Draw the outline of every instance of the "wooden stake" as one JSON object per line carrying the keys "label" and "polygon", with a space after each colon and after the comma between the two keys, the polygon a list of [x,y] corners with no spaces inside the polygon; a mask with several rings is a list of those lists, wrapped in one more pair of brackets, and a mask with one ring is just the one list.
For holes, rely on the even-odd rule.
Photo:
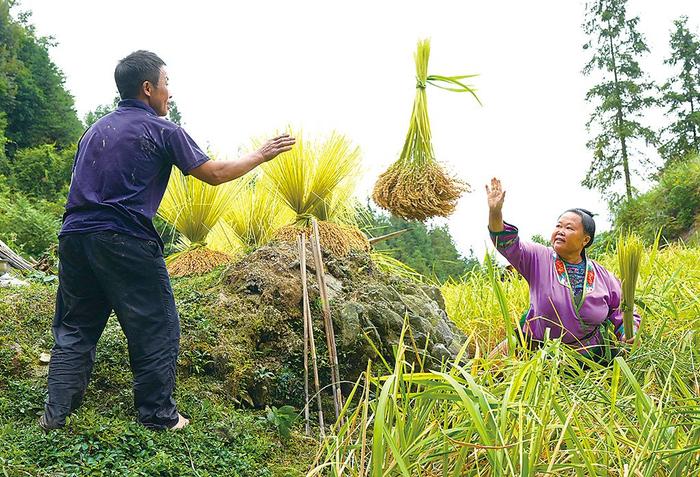
{"label": "wooden stake", "polygon": [[300,264],[303,298],[303,310],[305,345],[305,354],[304,358],[305,368],[305,377],[306,403],[305,414],[307,417],[307,434],[309,433],[308,426],[309,401],[308,394],[308,367],[307,346],[311,352],[314,382],[317,400],[320,433],[322,437],[325,435],[320,384],[318,372],[317,358],[313,330],[313,323],[311,317],[310,303],[307,285],[306,260],[306,238],[303,231],[299,237],[298,241],[300,250]]}
{"label": "wooden stake", "polygon": [[340,387],[339,367],[335,342],[335,338],[326,285],[324,268],[320,245],[320,237],[317,220],[312,217],[312,226],[313,230],[312,239],[312,251],[315,264],[317,279],[321,298],[324,322],[331,372],[332,387],[334,396],[335,414],[337,420],[343,407],[342,393]]}

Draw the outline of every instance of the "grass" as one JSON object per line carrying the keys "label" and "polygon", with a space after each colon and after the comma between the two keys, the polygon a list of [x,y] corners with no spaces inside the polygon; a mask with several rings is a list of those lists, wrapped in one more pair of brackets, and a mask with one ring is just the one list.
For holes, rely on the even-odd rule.
{"label": "grass", "polygon": [[[198,371],[197,367],[206,367],[208,363],[198,361],[195,348],[188,347],[181,355],[176,396],[180,408],[192,416],[193,424],[181,433],[152,432],[138,424],[132,403],[131,380],[126,342],[113,317],[98,344],[96,364],[84,403],[79,412],[70,418],[66,429],[45,434],[35,424],[46,397],[46,367],[38,366],[37,357],[52,346],[50,331],[56,285],[32,283],[28,288],[0,289],[0,439],[0,476],[185,476],[303,476],[318,444],[303,437],[295,430],[289,439],[281,439],[278,430],[268,420],[264,411],[242,410],[220,378]],[[210,321],[197,299],[218,277],[215,273],[205,277],[175,281],[174,288],[183,324],[183,337],[204,336]]]}

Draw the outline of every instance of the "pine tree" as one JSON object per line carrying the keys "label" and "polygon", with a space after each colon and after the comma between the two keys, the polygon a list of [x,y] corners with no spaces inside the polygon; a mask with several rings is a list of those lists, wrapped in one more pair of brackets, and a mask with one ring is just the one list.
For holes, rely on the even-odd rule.
{"label": "pine tree", "polygon": [[634,171],[631,159],[635,158],[638,163],[644,164],[648,161],[637,147],[641,143],[655,143],[655,133],[639,121],[655,100],[651,94],[654,86],[641,69],[638,59],[650,51],[638,29],[639,17],[627,18],[626,0],[597,0],[589,3],[583,28],[589,39],[584,46],[585,50],[592,49],[593,55],[583,71],[586,76],[599,71],[602,80],[588,91],[585,99],[594,104],[595,108],[586,126],[589,131],[595,131],[595,136],[586,144],[593,153],[593,160],[583,182],[584,186],[602,191],[612,199],[615,194],[609,191],[620,179],[624,179],[625,196],[629,199],[633,195],[632,176]]}
{"label": "pine tree", "polygon": [[665,63],[675,68],[674,74],[662,88],[663,96],[662,100],[667,112],[667,116],[674,121],[664,131],[664,141],[659,148],[659,152],[665,161],[665,167],[678,160],[687,157],[691,153],[700,151],[700,38],[688,29],[687,22],[687,17],[682,17],[674,22],[675,28],[670,37],[671,56],[665,60]]}

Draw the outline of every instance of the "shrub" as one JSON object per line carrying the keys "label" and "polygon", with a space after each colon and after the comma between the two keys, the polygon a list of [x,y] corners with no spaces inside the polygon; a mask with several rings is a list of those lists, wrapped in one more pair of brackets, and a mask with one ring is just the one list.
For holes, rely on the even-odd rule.
{"label": "shrub", "polygon": [[60,226],[60,218],[63,209],[60,205],[43,200],[35,201],[29,199],[20,193],[9,191],[5,185],[0,182],[0,238],[19,253],[37,258],[51,246],[57,243],[57,236]]}
{"label": "shrub", "polygon": [[662,239],[669,241],[685,238],[692,229],[697,218],[700,214],[700,155],[692,155],[685,160],[670,167],[661,174],[658,184],[648,192],[622,204],[616,211],[616,225],[619,230],[632,229],[649,242],[653,241],[659,229],[662,229]]}
{"label": "shrub", "polygon": [[22,149],[18,151],[9,165],[9,182],[12,188],[28,196],[50,200],[64,199],[70,181],[73,161],[76,150],[74,146],[59,151],[53,144],[46,144],[37,147]]}

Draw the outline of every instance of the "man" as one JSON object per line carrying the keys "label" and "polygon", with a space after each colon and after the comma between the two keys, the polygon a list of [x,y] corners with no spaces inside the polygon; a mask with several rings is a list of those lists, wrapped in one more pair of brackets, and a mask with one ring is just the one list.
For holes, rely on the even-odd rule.
{"label": "man", "polygon": [[115,70],[115,80],[121,99],[117,109],[99,120],[84,133],[78,145],[62,228],[59,234],[59,285],[52,331],[55,341],[49,368],[47,403],[39,424],[46,430],[63,427],[67,416],[81,405],[94,363],[96,344],[113,309],[127,338],[130,362],[133,375],[134,400],[140,422],[147,427],[158,429],[179,429],[190,422],[178,412],[173,396],[180,333],[179,320],[162,252],[163,243],[151,222],[163,197],[173,164],[182,171],[212,185],[218,185],[240,177],[259,165],[292,148],[295,140],[286,134],[270,140],[259,150],[235,160],[211,161],[182,128],[162,117],[168,113],[168,80],[164,61],[149,51],[136,51],[120,61]]}

